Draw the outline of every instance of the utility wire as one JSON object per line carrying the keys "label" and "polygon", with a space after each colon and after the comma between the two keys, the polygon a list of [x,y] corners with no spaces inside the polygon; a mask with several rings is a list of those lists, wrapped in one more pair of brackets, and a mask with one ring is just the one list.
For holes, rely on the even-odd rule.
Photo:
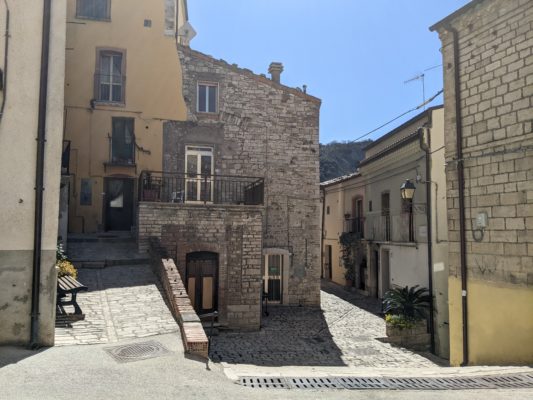
{"label": "utility wire", "polygon": [[406,115],[423,107],[431,102],[444,91],[441,89],[434,95],[433,96],[416,107],[409,110],[403,113],[389,121],[372,130],[357,138],[353,140],[349,141],[349,143],[351,143],[356,142],[369,135],[388,125],[393,122]]}

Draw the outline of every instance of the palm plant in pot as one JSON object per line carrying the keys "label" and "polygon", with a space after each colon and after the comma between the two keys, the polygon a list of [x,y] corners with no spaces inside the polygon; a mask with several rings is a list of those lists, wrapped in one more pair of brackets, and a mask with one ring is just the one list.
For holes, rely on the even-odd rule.
{"label": "palm plant in pot", "polygon": [[396,287],[386,292],[383,301],[383,310],[385,314],[387,337],[397,338],[397,343],[409,347],[416,347],[421,350],[426,349],[429,341],[429,336],[427,333],[427,313],[431,300],[431,296],[427,288],[416,285],[411,287]]}

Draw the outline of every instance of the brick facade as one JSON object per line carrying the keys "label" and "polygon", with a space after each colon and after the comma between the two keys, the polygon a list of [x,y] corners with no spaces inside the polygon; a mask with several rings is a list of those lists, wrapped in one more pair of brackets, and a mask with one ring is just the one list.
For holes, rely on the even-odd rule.
{"label": "brick facade", "polygon": [[[533,6],[527,1],[502,2],[491,0],[484,2],[452,23],[459,33],[459,47],[465,188],[468,273],[470,277],[516,285],[533,286],[533,73]],[[459,236],[458,183],[456,163],[455,101],[452,34],[442,29],[445,90],[445,121],[450,253],[450,274],[459,275]],[[474,240],[475,217],[482,212],[488,213],[488,224],[482,240]]]}
{"label": "brick facade", "polygon": [[[464,7],[429,29],[438,31],[442,44],[444,80],[445,126],[445,147],[449,241],[449,260],[450,360],[451,365],[470,364],[531,364],[533,357],[531,342],[533,334],[533,199],[533,4],[528,0],[501,1],[495,0],[473,0]],[[459,174],[462,167],[464,171],[465,260],[466,280],[461,276],[460,197]],[[456,121],[459,117],[462,133],[462,157],[458,157]],[[456,72],[455,63],[457,58],[459,66]],[[455,103],[458,94],[460,105]],[[461,93],[456,93],[456,83]]]}
{"label": "brick facade", "polygon": [[[183,93],[188,112],[188,122],[167,122],[164,127],[163,166],[164,171],[184,172],[186,145],[207,145],[214,148],[214,171],[218,175],[253,176],[265,178],[265,205],[262,240],[264,249],[274,248],[290,252],[288,280],[288,296],[283,300],[283,304],[298,305],[320,305],[320,216],[318,132],[320,100],[295,89],[284,86],[251,72],[212,58],[189,48],[180,46],[178,50],[183,70]],[[198,81],[218,84],[218,104],[216,113],[196,113]]]}
{"label": "brick facade", "polygon": [[144,202],[139,204],[139,244],[141,249],[148,249],[150,238],[157,238],[169,257],[173,258],[181,275],[185,280],[186,257],[189,252],[210,251],[218,254],[218,309],[221,323],[232,328],[247,329],[258,329],[260,324],[261,288],[262,278],[261,271],[262,249],[262,206],[210,206],[167,203],[148,203]]}

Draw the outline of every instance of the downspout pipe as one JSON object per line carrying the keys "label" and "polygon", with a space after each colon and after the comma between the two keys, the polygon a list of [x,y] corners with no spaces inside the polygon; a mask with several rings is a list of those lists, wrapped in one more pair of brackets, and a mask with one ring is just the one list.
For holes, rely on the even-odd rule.
{"label": "downspout pipe", "polygon": [[322,207],[322,215],[321,242],[321,278],[325,278],[324,273],[324,254],[325,234],[325,218],[326,204],[325,206],[326,200],[326,194],[325,187],[321,187]]}
{"label": "downspout pipe", "polygon": [[[420,128],[420,147],[425,153],[425,169],[426,178],[425,182],[426,188],[426,197],[427,241],[428,274],[428,288],[431,298],[429,306],[429,319],[430,341],[430,347],[431,353],[435,354],[435,341],[434,318],[434,301],[433,278],[433,264],[432,233],[433,227],[432,223],[431,194],[431,170],[430,147],[431,145],[430,128]],[[424,130],[427,134],[427,142],[424,144]]]}
{"label": "downspout pipe", "polygon": [[3,96],[2,103],[0,107],[0,122],[3,116],[6,102],[7,98],[7,86],[8,80],[7,82],[8,64],[9,49],[10,27],[10,12],[7,0],[4,0],[6,11],[6,17],[5,22],[6,26],[4,42],[4,60],[3,79],[2,86]]}
{"label": "downspout pipe", "polygon": [[459,35],[457,30],[448,24],[444,28],[453,35],[453,56],[455,103],[456,143],[456,156],[458,184],[460,247],[460,259],[462,310],[462,327],[463,349],[463,361],[461,366],[465,366],[469,364],[468,332],[467,282],[466,233],[465,208],[465,195],[464,190],[465,186],[464,173],[463,146],[461,101],[460,84],[459,59]]}
{"label": "downspout pipe", "polygon": [[44,0],[42,31],[40,82],[37,139],[36,169],[35,178],[35,209],[34,232],[33,270],[32,289],[31,314],[30,348],[35,349],[39,347],[39,306],[42,244],[43,210],[44,174],[44,165],[46,134],[46,126],[48,83],[49,57],[51,13],[51,0]]}

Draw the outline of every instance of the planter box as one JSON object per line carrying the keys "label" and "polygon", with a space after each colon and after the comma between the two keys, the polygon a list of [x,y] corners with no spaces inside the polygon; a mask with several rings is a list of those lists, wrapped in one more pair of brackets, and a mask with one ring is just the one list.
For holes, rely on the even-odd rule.
{"label": "planter box", "polygon": [[386,325],[387,342],[396,345],[418,351],[429,351],[430,347],[430,335],[427,330],[427,320],[420,320],[411,328],[403,329],[392,325],[388,323]]}

